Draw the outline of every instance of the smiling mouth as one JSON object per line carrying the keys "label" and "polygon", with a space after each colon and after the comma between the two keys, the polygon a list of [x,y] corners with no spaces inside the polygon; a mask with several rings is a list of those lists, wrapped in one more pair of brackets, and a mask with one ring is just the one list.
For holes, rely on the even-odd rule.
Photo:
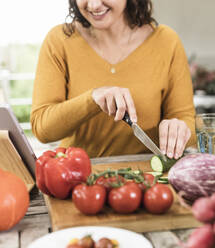
{"label": "smiling mouth", "polygon": [[110,9],[106,9],[106,10],[96,12],[88,11],[94,16],[102,16],[106,14]]}

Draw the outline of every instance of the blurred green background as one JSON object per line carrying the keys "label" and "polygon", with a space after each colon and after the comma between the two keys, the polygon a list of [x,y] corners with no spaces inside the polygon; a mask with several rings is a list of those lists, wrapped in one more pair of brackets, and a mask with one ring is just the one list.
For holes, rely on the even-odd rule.
{"label": "blurred green background", "polygon": [[[30,73],[34,74],[36,70],[37,61],[40,47],[40,44],[10,44],[10,45],[0,48],[4,51],[2,60],[0,64],[0,69],[5,69],[10,71],[10,73]],[[28,123],[30,120],[31,103],[30,105],[29,102],[32,97],[33,87],[33,79],[29,80],[13,80],[9,81],[9,94],[7,97],[10,99],[17,100],[21,98],[25,98],[29,100],[26,103],[14,105],[12,103],[11,106],[16,116],[20,123]],[[31,130],[25,130],[26,134],[31,134]]]}

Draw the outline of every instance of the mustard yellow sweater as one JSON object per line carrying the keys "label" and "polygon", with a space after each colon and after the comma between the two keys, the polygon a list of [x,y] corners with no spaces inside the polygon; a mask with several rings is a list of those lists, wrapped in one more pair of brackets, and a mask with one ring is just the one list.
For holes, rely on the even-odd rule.
{"label": "mustard yellow sweater", "polygon": [[[61,146],[65,147],[72,146],[81,147],[86,150],[90,157],[142,153],[150,151],[134,136],[131,128],[123,121],[115,122],[113,118],[104,113],[94,101],[91,96],[93,88],[105,86],[116,86],[129,88],[135,103],[138,119],[138,123],[158,145],[158,126],[162,119],[178,118],[185,121],[192,131],[192,136],[188,145],[195,143],[194,117],[195,113],[193,101],[192,85],[186,56],[182,45],[176,33],[166,25],[159,25],[149,37],[133,52],[123,61],[115,65],[110,64],[99,56],[77,32],[68,38],[63,32],[61,24],[53,28],[47,35],[41,47],[34,86],[31,119],[33,133],[42,142],[46,143],[61,140]],[[110,69],[115,68],[115,73]]]}

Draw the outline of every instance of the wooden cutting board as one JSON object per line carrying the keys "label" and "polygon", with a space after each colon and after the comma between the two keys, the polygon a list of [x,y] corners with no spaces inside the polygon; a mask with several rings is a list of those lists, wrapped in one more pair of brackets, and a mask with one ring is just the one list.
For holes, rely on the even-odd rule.
{"label": "wooden cutting board", "polygon": [[[45,197],[46,204],[47,204],[51,220],[53,231],[65,228],[79,226],[95,225],[98,226],[109,226],[123,228],[137,232],[159,231],[176,229],[187,228],[191,228],[196,227],[202,224],[194,219],[191,212],[185,208],[180,205],[174,191],[174,203],[167,213],[160,215],[155,215],[147,213],[145,210],[141,209],[132,214],[119,214],[115,213],[111,208],[107,207],[104,208],[104,211],[94,216],[87,216],[79,212],[74,205],[71,199],[67,200],[61,200],[46,196]],[[108,169],[108,168],[115,169],[131,167],[132,169],[136,169],[140,168],[144,171],[151,171],[149,163],[150,162],[142,161],[140,162],[129,162],[119,163],[103,164],[93,165],[93,171],[97,170],[102,171]]]}
{"label": "wooden cutting board", "polygon": [[0,130],[0,168],[7,171],[11,172],[15,174],[23,180],[29,192],[34,187],[35,183],[30,173],[24,164],[21,158],[13,144],[10,139],[7,130]]}

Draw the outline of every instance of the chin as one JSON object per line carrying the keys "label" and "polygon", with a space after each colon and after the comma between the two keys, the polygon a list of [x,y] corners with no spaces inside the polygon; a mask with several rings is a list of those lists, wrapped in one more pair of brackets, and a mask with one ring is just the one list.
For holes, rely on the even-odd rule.
{"label": "chin", "polygon": [[101,23],[97,22],[91,22],[91,26],[96,29],[101,30],[106,30],[111,28],[112,24],[113,23],[107,22],[99,22]]}
{"label": "chin", "polygon": [[108,25],[93,25],[91,26],[95,29],[102,30],[106,30],[110,28],[110,26]]}

